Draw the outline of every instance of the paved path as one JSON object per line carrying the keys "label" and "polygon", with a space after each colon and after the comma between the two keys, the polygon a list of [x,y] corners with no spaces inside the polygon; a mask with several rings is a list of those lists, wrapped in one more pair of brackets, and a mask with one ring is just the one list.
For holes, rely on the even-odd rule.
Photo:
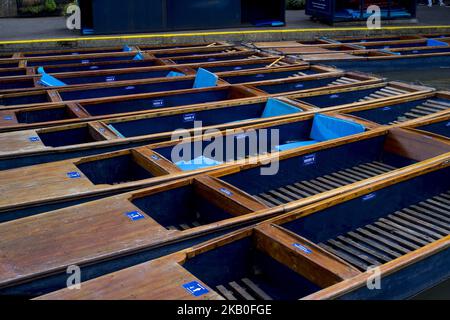
{"label": "paved path", "polygon": [[[58,38],[73,38],[80,37],[79,32],[67,30],[65,26],[65,19],[61,17],[50,17],[46,18],[4,18],[0,19],[0,41],[13,40],[35,39]],[[436,7],[430,8],[423,6],[419,6],[418,13],[419,25],[450,25],[450,7]],[[331,28],[331,26],[321,23],[311,21],[304,13],[304,11],[287,11],[287,26],[282,28],[273,28],[273,30],[284,29],[297,29],[320,28]],[[238,29],[207,30],[210,31],[262,30],[259,28],[242,28]],[[171,33],[182,33],[186,31],[170,32]]]}

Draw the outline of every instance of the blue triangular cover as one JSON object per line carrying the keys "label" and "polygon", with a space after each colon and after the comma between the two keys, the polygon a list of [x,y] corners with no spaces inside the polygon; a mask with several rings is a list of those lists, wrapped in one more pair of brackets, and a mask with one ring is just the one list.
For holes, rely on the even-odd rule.
{"label": "blue triangular cover", "polygon": [[336,118],[325,115],[319,114],[315,115],[311,132],[310,137],[313,140],[319,141],[321,142],[361,133],[365,132],[365,127],[360,124],[350,121]]}
{"label": "blue triangular cover", "polygon": [[202,68],[199,68],[196,76],[193,88],[195,89],[202,88],[213,87],[217,85],[218,77],[217,75],[206,70]]}
{"label": "blue triangular cover", "polygon": [[302,110],[285,102],[273,98],[269,98],[267,102],[261,118],[266,118],[285,115],[302,112]]}
{"label": "blue triangular cover", "polygon": [[427,46],[449,46],[449,44],[445,42],[440,41],[433,39],[428,39],[427,42]]}
{"label": "blue triangular cover", "polygon": [[185,74],[180,72],[172,71],[171,71],[165,76],[168,77],[174,77],[185,76]]}

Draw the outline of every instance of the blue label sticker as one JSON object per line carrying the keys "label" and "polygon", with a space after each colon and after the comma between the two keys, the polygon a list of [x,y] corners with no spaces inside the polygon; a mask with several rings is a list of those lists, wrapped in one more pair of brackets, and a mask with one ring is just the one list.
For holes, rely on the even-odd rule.
{"label": "blue label sticker", "polygon": [[192,295],[196,297],[198,297],[208,293],[210,291],[207,289],[198,282],[196,281],[194,281],[183,285],[182,287],[186,290]]}
{"label": "blue label sticker", "polygon": [[6,117],[5,115],[3,119],[6,121],[12,121],[13,119],[13,117],[8,115]]}
{"label": "blue label sticker", "polygon": [[312,155],[307,155],[303,157],[303,165],[307,166],[312,165],[316,163],[316,154],[310,154]]}
{"label": "blue label sticker", "polygon": [[97,66],[90,66],[90,69],[93,70],[99,69],[99,67]]}
{"label": "blue label sticker", "polygon": [[412,53],[416,54],[420,52],[418,50],[414,50],[413,49]]}
{"label": "blue label sticker", "polygon": [[[243,68],[241,66],[238,66],[234,67],[234,70],[240,70]],[[216,59],[212,60],[208,60],[210,61],[214,61]]]}
{"label": "blue label sticker", "polygon": [[145,216],[141,213],[138,211],[133,211],[131,212],[127,212],[125,215],[132,221],[137,221],[145,218]]}
{"label": "blue label sticker", "polygon": [[152,103],[153,107],[160,107],[164,106],[164,101],[163,99],[159,99],[157,100],[153,100]]}
{"label": "blue label sticker", "polygon": [[81,178],[81,174],[78,172],[68,172],[67,175],[70,179],[77,179]]}
{"label": "blue label sticker", "polygon": [[29,141],[32,142],[39,142],[40,140],[40,138],[36,136],[31,136],[33,137],[29,137]]}
{"label": "blue label sticker", "polygon": [[70,54],[74,55],[79,55],[79,53],[77,52],[74,52]]}
{"label": "blue label sticker", "polygon": [[221,188],[220,191],[221,192],[230,197],[233,196],[233,193],[229,190],[225,188]]}
{"label": "blue label sticker", "polygon": [[82,60],[81,63],[84,64],[90,63],[90,60]]}
{"label": "blue label sticker", "polygon": [[125,90],[134,90],[135,88],[135,86],[129,86],[125,87]]}
{"label": "blue label sticker", "polygon": [[189,114],[184,114],[183,117],[183,121],[186,122],[192,122],[196,120],[196,115],[195,113],[191,113]]}
{"label": "blue label sticker", "polygon": [[376,193],[372,193],[367,195],[366,195],[362,197],[362,200],[365,201],[371,200],[375,198],[376,198]]}
{"label": "blue label sticker", "polygon": [[109,76],[107,77],[106,78],[106,82],[113,82],[117,79],[116,78],[115,76]]}
{"label": "blue label sticker", "polygon": [[[216,59],[214,58],[210,58],[206,61],[216,61]],[[236,67],[235,70],[237,70]]]}
{"label": "blue label sticker", "polygon": [[304,84],[297,84],[296,83],[295,88],[303,88],[304,86]]}
{"label": "blue label sticker", "polygon": [[157,161],[160,160],[160,157],[156,155],[152,155],[151,158],[152,159]]}
{"label": "blue label sticker", "polygon": [[339,98],[339,95],[338,94],[334,94],[329,97],[330,99],[334,99]]}
{"label": "blue label sticker", "polygon": [[382,111],[390,111],[391,109],[391,107],[386,107],[382,108]]}
{"label": "blue label sticker", "polygon": [[294,243],[293,246],[298,249],[302,251],[307,254],[311,254],[312,252],[313,251],[308,248],[298,243]]}
{"label": "blue label sticker", "polygon": [[446,125],[446,127],[450,127],[450,123],[449,121]]}
{"label": "blue label sticker", "polygon": [[259,78],[263,78],[266,76],[263,74],[258,74],[254,77]]}

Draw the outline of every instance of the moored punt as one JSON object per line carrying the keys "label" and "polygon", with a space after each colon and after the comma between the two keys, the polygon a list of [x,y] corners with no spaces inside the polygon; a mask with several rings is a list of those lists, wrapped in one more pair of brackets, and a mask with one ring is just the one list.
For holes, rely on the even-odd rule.
{"label": "moored punt", "polygon": [[448,67],[450,59],[450,47],[447,42],[447,46],[440,45],[436,46],[424,47],[398,48],[382,50],[363,50],[350,53],[333,53],[318,55],[313,55],[305,54],[298,57],[307,62],[325,64],[349,70],[354,70],[370,72],[376,72],[398,70],[402,70],[413,67],[416,69]]}
{"label": "moored punt", "polygon": [[186,56],[203,55],[207,56],[212,55],[246,51],[246,48],[231,46],[206,47],[196,48],[168,49],[144,51],[138,51],[135,49],[128,50],[120,52],[92,53],[87,53],[76,55],[72,54],[70,55],[29,57],[16,57],[8,59],[0,59],[0,68],[14,64],[15,67],[38,67],[51,66],[84,64],[132,60],[142,60],[148,57],[158,58],[159,57],[169,57]]}
{"label": "moored punt", "polygon": [[339,88],[335,89],[331,88],[327,91],[317,92],[297,93],[285,95],[289,99],[298,103],[302,106],[307,106],[320,109],[324,111],[342,110],[355,107],[377,103],[388,102],[392,100],[407,99],[421,96],[428,93],[432,93],[435,89],[428,87],[413,85],[395,81],[391,82],[368,85],[356,86],[345,88]]}
{"label": "moored punt", "polygon": [[438,137],[449,140],[450,138],[450,105],[446,112],[441,116],[436,117],[431,119],[428,119],[424,121],[416,121],[412,124],[406,125],[405,127],[420,133],[423,133],[427,135],[431,135],[435,137]]}
{"label": "moored punt", "polygon": [[[397,100],[393,100],[382,103],[375,103],[371,105],[351,107],[338,112],[346,118],[368,121],[380,125],[397,125],[410,122],[419,123],[425,118],[428,119],[450,111],[450,92],[442,91],[432,92],[419,96]],[[380,92],[387,95],[393,93],[390,90],[386,89]]]}
{"label": "moored punt", "polygon": [[352,54],[350,53],[363,50],[364,48],[356,45],[336,44],[327,44],[329,45],[313,46],[289,47],[280,47],[271,49],[270,52],[274,52],[278,54],[291,55],[316,55],[338,53],[345,53]]}
{"label": "moored punt", "polygon": [[[147,261],[157,257],[192,245],[200,236],[251,223],[362,187],[366,190],[373,183],[422,173],[448,164],[448,154],[415,164],[411,164],[442,153],[437,141],[432,148],[429,143],[420,142],[410,134],[397,129],[389,133],[383,130],[362,135],[349,142],[350,138],[283,154],[278,173],[270,176],[260,175],[258,164],[231,168],[215,173],[213,177],[204,176],[182,180],[73,207],[5,223],[0,225],[0,245],[3,253],[0,259],[0,282],[1,294],[18,294],[35,296],[66,287],[67,274],[66,267],[73,265],[80,266],[85,281]],[[270,210],[252,194],[264,197],[261,192],[277,198],[281,192],[285,202]],[[438,143],[448,151],[448,144]],[[111,241],[112,234],[115,238],[119,241]],[[237,259],[226,259],[231,262]],[[182,242],[189,239],[190,243]]]}
{"label": "moored punt", "polygon": [[10,169],[25,166],[109,152],[172,139],[171,138],[173,131],[177,129],[185,129],[192,133],[196,121],[201,121],[203,129],[202,131],[214,128],[222,130],[248,125],[260,122],[276,120],[291,116],[296,113],[308,111],[308,108],[301,108],[281,98],[277,99],[263,97],[249,99],[239,102],[221,102],[208,106],[201,106],[185,108],[175,111],[165,111],[142,115],[80,124],[60,126],[45,129],[25,130],[0,134],[0,170]]}
{"label": "moored punt", "polygon": [[237,85],[226,85],[220,86],[196,89],[189,89],[173,91],[141,94],[137,94],[130,96],[123,96],[94,99],[89,100],[79,103],[54,104],[50,106],[13,109],[0,111],[0,131],[3,132],[60,125],[65,124],[85,122],[96,120],[121,117],[148,113],[159,112],[165,109],[169,110],[184,109],[197,105],[202,105],[207,106],[213,103],[237,101],[241,99],[267,95],[257,90]]}
{"label": "moored punt", "polygon": [[258,70],[250,70],[243,74],[235,72],[223,73],[223,78],[219,78],[221,74],[209,74],[203,69],[199,69],[197,75],[169,77],[137,82],[117,83],[110,83],[89,87],[67,88],[63,86],[57,88],[31,92],[15,93],[0,95],[0,110],[29,108],[30,107],[42,107],[62,103],[80,103],[84,101],[92,101],[96,99],[159,92],[182,90],[201,87],[198,85],[204,83],[203,78],[212,77],[218,78],[213,82],[207,80],[208,86],[218,86],[226,84],[245,84],[270,94],[275,94],[302,91],[324,90],[322,87],[342,87],[375,83],[383,81],[378,77],[357,73],[346,73],[337,69],[317,67],[311,68],[304,66],[299,66],[287,69],[283,68],[278,72],[269,69],[262,73]]}
{"label": "moored punt", "polygon": [[24,57],[28,58],[35,57],[45,57],[69,55],[95,54],[124,52],[135,51],[155,50],[178,49],[184,49],[189,48],[196,49],[206,47],[229,47],[232,45],[225,42],[216,42],[212,43],[204,43],[182,44],[177,44],[171,45],[167,44],[155,45],[147,45],[145,44],[137,46],[121,46],[99,47],[74,48],[72,49],[45,49],[33,51],[21,51],[13,53],[6,53],[0,56],[1,57]]}
{"label": "moored punt", "polygon": [[[447,266],[450,261],[450,209],[450,166],[448,154],[441,161],[407,174],[400,174],[316,203],[262,223],[255,227],[234,232],[230,234],[161,258],[108,274],[83,283],[80,290],[63,289],[43,296],[37,299],[91,299],[207,300],[275,300],[316,299],[401,299],[408,298],[448,278],[450,270]],[[381,285],[379,290],[371,290],[368,284],[375,275],[370,267],[379,267]]]}
{"label": "moored punt", "polygon": [[[1,171],[0,175],[3,185],[0,189],[4,198],[0,200],[0,221],[14,220],[20,217],[48,211],[54,205],[59,208],[118,193],[140,188],[183,177],[215,170],[235,164],[245,163],[245,158],[255,157],[253,162],[257,162],[257,156],[275,152],[290,150],[316,144],[322,144],[328,141],[363,133],[366,128],[358,123],[346,121],[323,115],[310,115],[295,119],[288,119],[254,125],[221,132],[215,132],[192,139],[184,134],[179,138],[175,136],[173,141],[89,157],[78,158],[9,170]],[[216,150],[210,155],[207,150]],[[7,195],[15,195],[13,200]],[[179,154],[178,149],[186,150]],[[199,145],[201,154],[197,155]],[[220,139],[223,143],[217,146]],[[43,185],[49,186],[42,190]],[[52,172],[50,177],[47,172]]]}
{"label": "moored punt", "polygon": [[[159,61],[157,66],[143,67],[144,66],[112,70],[107,70],[58,73],[47,73],[66,85],[63,87],[74,86],[95,86],[102,83],[121,82],[165,77],[172,71],[177,73],[190,74],[194,73],[198,68],[202,68],[214,73],[238,71],[250,69],[267,70],[273,67],[288,67],[292,65],[306,65],[302,62],[294,61],[291,59],[269,56],[261,56],[260,58],[252,59],[236,60],[221,62],[210,62],[206,63],[190,64],[179,66],[173,64],[166,65]],[[4,93],[37,90],[41,90],[47,87],[40,83],[41,75],[37,75],[32,68],[18,70],[20,75],[25,75],[27,70],[31,70],[32,74],[25,76],[4,77],[0,79],[0,92]],[[52,88],[58,88],[58,86],[52,86]],[[2,72],[0,69],[0,77]]]}

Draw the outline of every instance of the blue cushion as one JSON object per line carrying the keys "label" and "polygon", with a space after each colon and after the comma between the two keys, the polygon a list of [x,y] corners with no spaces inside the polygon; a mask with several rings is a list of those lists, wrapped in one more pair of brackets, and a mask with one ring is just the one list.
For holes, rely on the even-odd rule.
{"label": "blue cushion", "polygon": [[427,42],[427,46],[449,46],[449,44],[445,42],[440,41],[433,39],[428,39]]}
{"label": "blue cushion", "polygon": [[289,143],[277,146],[274,148],[278,151],[282,151],[289,150],[293,149],[318,143],[319,142],[314,140],[311,140],[307,141],[302,141]]}
{"label": "blue cushion", "polygon": [[183,73],[178,72],[174,71],[170,71],[166,76],[167,77],[174,77],[185,76],[185,74]]}
{"label": "blue cushion", "polygon": [[140,60],[144,60],[144,57],[142,53],[140,52],[132,59],[136,61]]}
{"label": "blue cushion", "polygon": [[201,169],[219,165],[223,163],[203,156],[201,156],[194,159],[187,161],[180,161],[175,163],[175,165],[179,167],[181,170],[186,171],[191,171]]}
{"label": "blue cushion", "polygon": [[63,82],[52,76],[47,74],[42,66],[38,68],[38,73],[41,74],[41,78],[40,78],[39,82],[45,86],[49,87],[58,86],[65,86],[67,85]]}
{"label": "blue cushion", "polygon": [[320,142],[343,137],[347,136],[361,133],[365,132],[365,127],[360,124],[350,121],[336,118],[320,114],[315,115],[311,132],[310,137],[313,140],[320,141]]}
{"label": "blue cushion", "polygon": [[112,131],[120,138],[125,138],[125,136],[124,136],[112,125],[108,125],[108,128]]}
{"label": "blue cushion", "polygon": [[302,110],[287,103],[276,99],[270,98],[269,98],[267,102],[264,110],[262,114],[261,118],[266,118],[285,115],[291,114],[298,113],[302,112]]}
{"label": "blue cushion", "polygon": [[123,52],[129,52],[133,51],[133,49],[127,45],[126,44],[123,48]]}
{"label": "blue cushion", "polygon": [[217,75],[206,70],[202,68],[199,68],[196,76],[193,88],[195,89],[200,88],[202,88],[213,87],[217,85],[218,77]]}

